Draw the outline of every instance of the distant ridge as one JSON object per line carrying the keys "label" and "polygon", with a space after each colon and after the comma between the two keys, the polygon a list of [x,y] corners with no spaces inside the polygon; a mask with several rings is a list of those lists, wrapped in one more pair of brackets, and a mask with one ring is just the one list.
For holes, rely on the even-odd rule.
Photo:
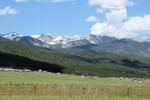
{"label": "distant ridge", "polygon": [[13,33],[9,33],[1,35],[4,38],[15,41],[30,44],[41,47],[52,49],[59,49],[59,51],[65,51],[69,50],[78,51],[90,50],[97,51],[104,51],[118,54],[137,55],[137,56],[150,57],[150,41],[149,39],[135,38],[126,38],[120,39],[113,37],[106,36],[92,35],[81,36],[79,35],[70,37],[56,33],[54,33],[46,35],[43,34],[26,36],[20,35],[18,33],[12,32]]}

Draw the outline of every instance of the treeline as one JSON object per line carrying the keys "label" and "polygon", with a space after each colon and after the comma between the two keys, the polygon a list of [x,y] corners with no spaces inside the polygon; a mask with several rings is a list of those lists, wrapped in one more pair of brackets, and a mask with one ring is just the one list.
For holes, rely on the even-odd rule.
{"label": "treeline", "polygon": [[55,64],[51,64],[39,61],[34,60],[24,57],[16,55],[8,54],[0,52],[0,66],[6,68],[22,69],[29,69],[33,71],[44,70],[42,71],[56,72],[60,72],[62,73],[64,68],[61,66]]}

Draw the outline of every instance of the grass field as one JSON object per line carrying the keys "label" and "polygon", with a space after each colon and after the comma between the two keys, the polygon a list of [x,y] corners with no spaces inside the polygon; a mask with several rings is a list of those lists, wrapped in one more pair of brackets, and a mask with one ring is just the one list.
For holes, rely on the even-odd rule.
{"label": "grass field", "polygon": [[148,79],[144,80],[144,82],[143,83],[139,83],[134,81],[131,79],[125,79],[121,80],[118,78],[106,78],[90,77],[78,76],[70,75],[60,74],[56,74],[44,72],[0,72],[0,81],[1,85],[3,83],[15,83],[13,84],[17,83],[18,85],[18,83],[22,84],[20,83],[29,84],[37,84],[35,83],[42,84],[80,84],[97,85],[111,85],[115,86],[117,85],[121,86],[119,85],[128,86],[133,86],[131,85],[137,86],[141,86],[139,85],[145,86],[149,86],[150,84],[150,80]]}
{"label": "grass field", "polygon": [[150,97],[110,97],[106,96],[108,97],[100,96],[44,96],[46,97],[42,96],[44,97],[39,96],[35,97],[23,96],[14,96],[8,97],[9,96],[5,97],[0,97],[0,100],[150,100]]}
{"label": "grass field", "polygon": [[57,74],[45,72],[0,72],[0,100],[150,100],[150,80],[145,78],[143,83],[136,82],[132,79],[124,78],[126,79],[116,78],[106,78],[90,77],[78,76],[63,74]]}

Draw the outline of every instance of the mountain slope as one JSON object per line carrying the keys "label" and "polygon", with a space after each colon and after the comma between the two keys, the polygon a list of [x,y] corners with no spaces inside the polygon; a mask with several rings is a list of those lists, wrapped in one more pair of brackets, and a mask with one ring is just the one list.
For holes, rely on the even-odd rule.
{"label": "mountain slope", "polygon": [[32,44],[36,46],[45,47],[46,48],[50,48],[50,45],[40,40],[33,38],[29,36],[23,36],[25,37],[21,37],[16,40],[16,41],[25,43]]}
{"label": "mountain slope", "polygon": [[122,40],[117,40],[107,43],[103,43],[99,46],[96,46],[91,49],[95,50],[99,50],[100,52],[100,50],[104,51],[111,52],[119,54],[122,54],[135,55],[147,57],[150,57],[150,43],[141,42],[143,43],[132,41],[133,40],[124,39],[120,39]]}
{"label": "mountain slope", "polygon": [[9,67],[17,69],[29,69],[33,71],[43,70],[43,71],[58,72],[62,72],[63,68],[64,67],[55,64],[51,64],[39,61],[37,61],[24,57],[16,55],[4,53],[0,52],[0,66],[4,67],[5,68]]}
{"label": "mountain slope", "polygon": [[114,37],[103,36],[95,35],[79,36],[75,36],[71,37],[54,33],[53,34],[43,35],[44,34],[39,35],[23,36],[13,32],[14,33],[11,33],[0,35],[1,36],[4,38],[15,41],[20,42],[31,44],[37,46],[53,49],[57,49],[66,51],[68,49],[75,51],[93,50],[96,51],[103,51],[115,53],[120,54],[136,55],[139,56],[150,57],[150,44],[149,39],[128,39],[118,39]]}
{"label": "mountain slope", "polygon": [[[50,64],[54,64],[63,67],[62,73],[76,74],[79,75],[90,75],[108,77],[118,77],[122,76],[133,77],[149,77],[149,71],[150,63],[147,61],[150,59],[144,58],[137,59],[130,57],[133,59],[131,59],[127,56],[122,56],[110,53],[102,52],[97,52],[91,51],[81,52],[77,55],[63,54],[65,53],[58,52],[55,50],[51,50],[42,48],[27,44],[15,42],[4,39],[0,39],[0,44],[1,44],[0,48],[0,52],[6,54],[11,54],[11,55],[24,57],[30,59],[34,61],[42,62],[52,65]],[[9,67],[13,67],[10,63]],[[132,68],[132,65],[136,65],[134,66]],[[23,66],[18,66],[21,67],[25,67]],[[0,63],[2,63],[1,60]],[[137,66],[139,67],[134,67]]]}
{"label": "mountain slope", "polygon": [[0,34],[1,37],[11,40],[14,40],[23,36],[18,34],[19,33],[12,32],[10,33],[4,34]]}
{"label": "mountain slope", "polygon": [[150,43],[148,42],[139,42],[128,39],[119,39],[103,36],[105,37],[101,37],[101,41],[103,42],[96,44],[89,44],[82,46],[81,46],[70,48],[68,49],[75,51],[81,51],[92,50],[97,52],[99,51],[103,51],[112,53],[121,54],[125,54],[135,56],[137,56],[150,57]]}

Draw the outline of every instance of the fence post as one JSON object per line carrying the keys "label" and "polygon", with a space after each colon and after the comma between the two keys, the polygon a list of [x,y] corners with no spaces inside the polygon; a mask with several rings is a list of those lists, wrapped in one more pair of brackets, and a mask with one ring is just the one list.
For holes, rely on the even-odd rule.
{"label": "fence post", "polygon": [[36,95],[37,85],[35,83],[33,86],[33,91],[34,95],[33,93],[34,97]]}
{"label": "fence post", "polygon": [[130,91],[131,91],[131,87],[129,86],[128,85],[127,92],[127,96],[131,96]]}

